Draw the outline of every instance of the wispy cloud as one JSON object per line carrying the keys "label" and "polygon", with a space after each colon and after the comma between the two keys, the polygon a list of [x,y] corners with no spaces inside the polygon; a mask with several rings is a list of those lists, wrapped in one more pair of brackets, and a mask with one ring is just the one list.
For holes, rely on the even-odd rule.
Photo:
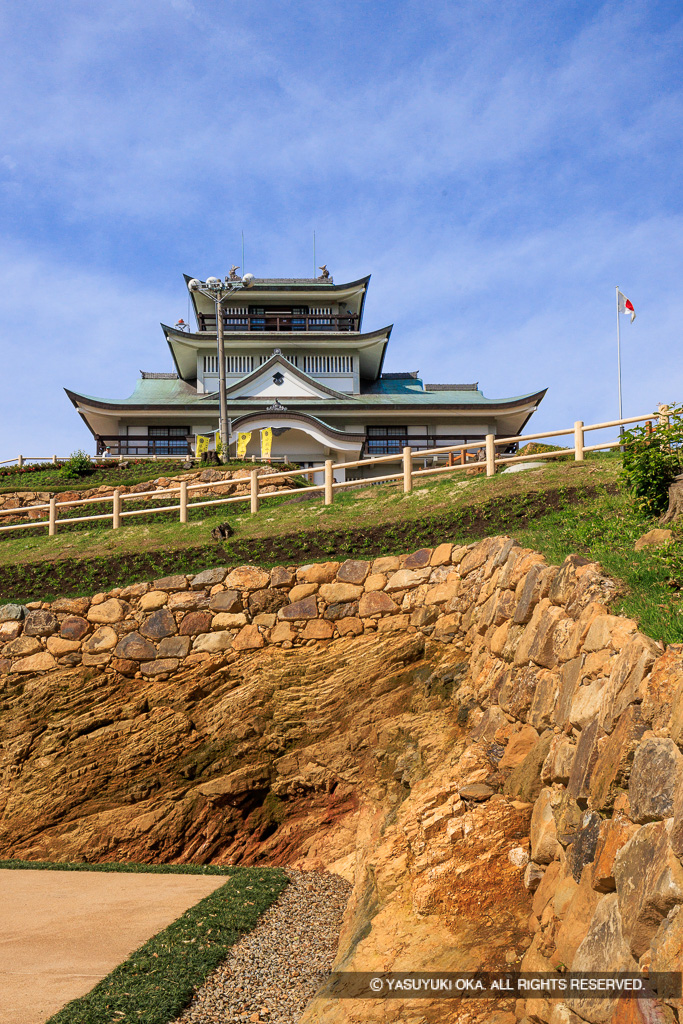
{"label": "wispy cloud", "polygon": [[[150,369],[167,360],[157,322],[185,313],[181,273],[221,272],[239,257],[241,229],[247,233],[247,267],[260,274],[298,274],[312,266],[311,233],[338,280],[373,271],[367,323],[396,322],[390,366],[419,368],[429,377],[478,379],[494,395],[552,386],[541,419],[611,402],[612,291],[618,282],[638,301],[640,317],[628,336],[624,394],[638,408],[682,387],[674,359],[665,374],[652,352],[676,350],[681,207],[678,174],[682,146],[683,84],[679,63],[683,17],[663,0],[628,0],[600,5],[499,3],[488,0],[370,3],[366,0],[224,3],[207,0],[104,0],[94,8],[69,0],[65,4],[2,10],[0,200],[6,244],[0,270],[13,285],[2,292],[2,345],[37,394],[35,424],[46,409],[65,437],[83,430],[55,392],[55,379],[87,392],[129,392],[143,357]],[[19,325],[27,322],[40,357],[28,373],[18,349]],[[1,416],[14,431],[14,390],[5,381]]]}

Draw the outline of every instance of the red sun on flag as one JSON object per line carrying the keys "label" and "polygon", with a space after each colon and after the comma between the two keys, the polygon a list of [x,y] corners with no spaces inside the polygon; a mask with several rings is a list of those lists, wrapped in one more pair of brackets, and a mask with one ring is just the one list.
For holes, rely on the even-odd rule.
{"label": "red sun on flag", "polygon": [[631,323],[635,320],[636,316],[634,307],[631,301],[618,289],[617,296],[618,312],[630,314]]}

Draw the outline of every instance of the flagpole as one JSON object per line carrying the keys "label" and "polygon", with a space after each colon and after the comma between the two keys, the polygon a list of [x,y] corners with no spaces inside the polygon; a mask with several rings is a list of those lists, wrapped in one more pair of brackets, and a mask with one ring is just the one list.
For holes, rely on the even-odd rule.
{"label": "flagpole", "polygon": [[[616,285],[616,306],[617,328],[617,356],[618,378],[618,391],[619,413],[619,420],[623,419],[622,402],[621,358],[620,349],[620,328],[619,305],[619,287]],[[621,437],[624,431],[623,424],[620,424],[619,432]]]}

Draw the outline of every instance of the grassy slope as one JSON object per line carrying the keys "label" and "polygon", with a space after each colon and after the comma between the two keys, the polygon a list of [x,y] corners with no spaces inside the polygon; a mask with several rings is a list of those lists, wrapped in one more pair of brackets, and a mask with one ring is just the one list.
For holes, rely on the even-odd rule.
{"label": "grassy slope", "polygon": [[[56,493],[107,486],[128,486],[162,477],[178,476],[184,472],[181,460],[137,461],[131,457],[122,468],[113,460],[108,463],[97,463],[93,472],[81,477],[66,478],[61,468],[41,464],[32,466],[5,468],[0,469],[0,494],[18,491],[36,491]],[[226,468],[249,469],[254,468],[252,462],[234,461],[226,464]],[[282,467],[273,465],[273,473]]]}
{"label": "grassy slope", "polygon": [[[557,562],[575,551],[600,561],[606,571],[623,583],[616,609],[638,618],[645,633],[669,642],[683,641],[683,622],[679,610],[679,582],[683,587],[683,564],[678,545],[664,551],[633,552],[634,540],[653,525],[634,510],[628,497],[617,488],[620,460],[619,455],[590,458],[585,463],[561,462],[519,474],[499,474],[493,479],[456,473],[416,480],[412,494],[404,496],[399,486],[388,484],[335,493],[334,505],[325,508],[319,500],[264,499],[259,514],[251,516],[244,504],[195,511],[189,524],[181,528],[173,516],[149,518],[144,524],[133,519],[117,532],[105,527],[66,532],[54,538],[25,533],[0,541],[0,593],[3,599],[26,597],[18,580],[36,575],[35,587],[43,587],[40,597],[65,592],[91,593],[103,586],[109,564],[119,585],[172,571],[198,571],[211,565],[253,562],[264,564],[292,564],[323,558],[365,557],[414,549],[437,539],[467,541],[490,533],[511,532],[522,544],[542,551],[550,561]],[[228,519],[236,530],[233,540],[223,548],[209,542],[211,527]],[[91,578],[74,584],[67,566],[90,564]]]}

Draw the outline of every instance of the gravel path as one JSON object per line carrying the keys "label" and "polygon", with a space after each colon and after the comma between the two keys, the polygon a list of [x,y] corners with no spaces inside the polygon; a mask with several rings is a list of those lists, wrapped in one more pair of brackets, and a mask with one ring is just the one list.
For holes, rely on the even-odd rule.
{"label": "gravel path", "polygon": [[342,918],[351,890],[349,883],[335,874],[287,870],[291,883],[275,903],[262,915],[256,928],[233,946],[226,960],[207,979],[176,1024],[240,1024],[244,1022],[263,1022],[269,1024],[297,1024],[306,1006],[330,970],[336,953]]}

